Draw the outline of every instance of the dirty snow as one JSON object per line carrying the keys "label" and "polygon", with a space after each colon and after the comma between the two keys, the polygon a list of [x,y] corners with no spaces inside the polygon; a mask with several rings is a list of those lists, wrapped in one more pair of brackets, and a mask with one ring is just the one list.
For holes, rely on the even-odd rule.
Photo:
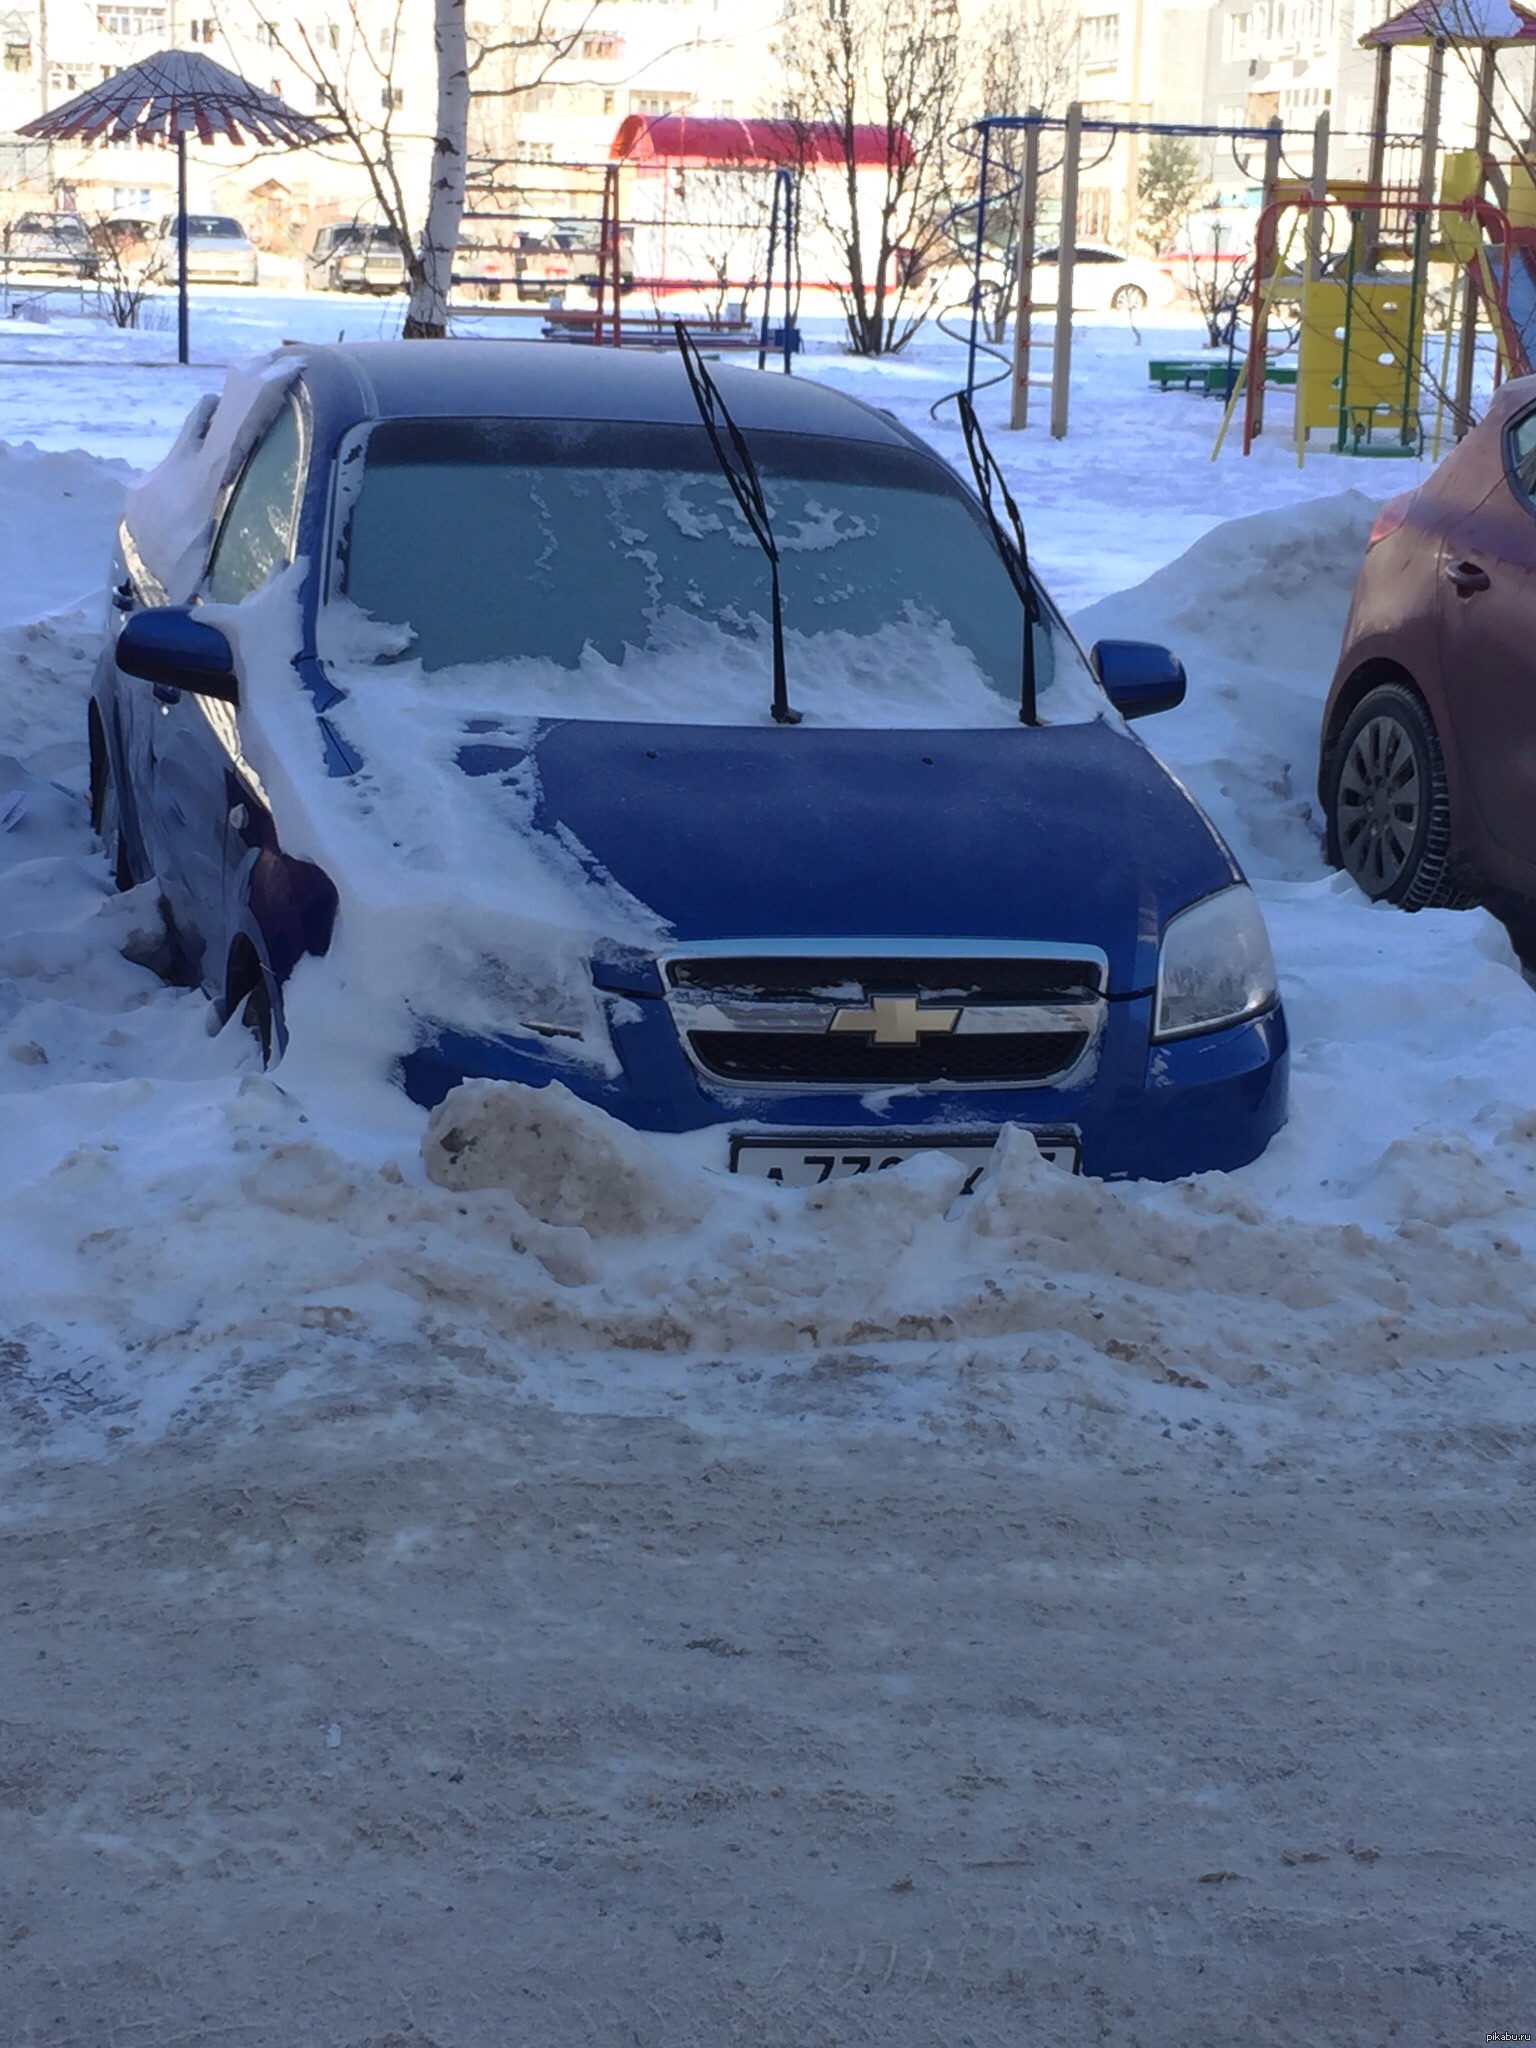
{"label": "dirty snow", "polygon": [[[7,2043],[231,2040],[263,2048],[868,2042],[921,2048],[1099,2039],[1135,2048],[1435,2044],[1536,2027],[1531,1824],[1517,1789],[1532,1713],[1526,1653],[1535,1403],[1536,1001],[1491,918],[1371,910],[1321,864],[1311,782],[1318,711],[1371,507],[1348,463],[1203,462],[1212,410],[1141,389],[1134,345],[1109,327],[1086,353],[1083,440],[997,439],[1046,565],[1084,634],[1167,635],[1190,667],[1187,707],[1142,729],[1232,839],[1268,916],[1295,1042],[1292,1122],[1254,1167],[1158,1190],[1072,1180],[1014,1134],[973,1197],[944,1158],[805,1194],[726,1179],[565,1096],[467,1088],[430,1118],[349,1070],[318,963],[294,1006],[324,1048],[260,1075],[238,1027],[210,1036],[203,999],[155,977],[152,891],[117,897],[83,816],[82,714],[108,539],[127,477],[115,454],[3,452],[0,479],[34,478],[0,526],[9,607],[0,642],[0,1504],[7,1549],[0,1966]],[[818,354],[807,366],[924,422],[956,359],[937,342],[881,372]]]}

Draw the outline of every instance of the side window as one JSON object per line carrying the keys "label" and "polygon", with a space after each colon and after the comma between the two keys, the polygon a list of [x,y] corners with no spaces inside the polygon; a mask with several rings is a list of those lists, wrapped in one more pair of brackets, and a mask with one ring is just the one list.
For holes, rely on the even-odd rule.
{"label": "side window", "polygon": [[1515,485],[1528,499],[1536,499],[1536,411],[1531,411],[1515,422],[1508,431],[1507,445],[1509,465]]}
{"label": "side window", "polygon": [[291,560],[301,451],[297,412],[290,400],[253,451],[228,502],[214,549],[205,594],[216,603],[236,603],[262,586],[269,576]]}

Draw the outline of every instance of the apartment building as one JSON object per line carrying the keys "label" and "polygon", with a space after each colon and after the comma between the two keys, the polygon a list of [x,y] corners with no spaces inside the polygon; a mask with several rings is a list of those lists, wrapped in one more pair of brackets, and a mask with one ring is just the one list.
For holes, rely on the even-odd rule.
{"label": "apartment building", "polygon": [[[536,0],[505,0],[498,9],[471,2],[471,47],[485,53],[476,70],[471,150],[487,210],[491,186],[514,187],[520,210],[545,215],[595,211],[601,165],[620,121],[630,113],[755,111],[769,74],[778,0],[561,0],[543,12],[552,31],[574,37],[558,63],[535,42]],[[406,198],[426,193],[436,89],[431,0],[323,0],[293,13],[281,0],[14,0],[0,11],[0,137],[144,56],[171,46],[200,50],[305,112],[326,113],[341,99],[351,106],[379,149],[386,131]],[[271,154],[193,145],[189,181],[192,206],[232,212],[270,249],[296,249],[324,220],[376,213],[367,171],[346,148]],[[53,198],[91,214],[163,215],[174,207],[174,158],[167,149],[112,146],[47,152],[0,140],[0,206],[13,211]]]}
{"label": "apartment building", "polygon": [[477,76],[471,150],[475,206],[494,210],[491,197],[530,217],[596,212],[602,171],[619,125],[630,114],[744,117],[764,110],[778,82],[773,52],[781,0],[603,0],[595,9],[576,0],[558,19],[583,25],[568,53],[551,65],[546,52],[512,48],[487,61]]}
{"label": "apartment building", "polygon": [[[1329,165],[1335,176],[1361,176],[1367,168],[1374,88],[1375,54],[1360,47],[1359,37],[1401,11],[1405,0],[1214,0],[1205,93],[1208,121],[1261,124],[1278,115],[1286,130],[1309,134],[1325,111],[1330,119]],[[1428,61],[1424,49],[1401,47],[1394,54],[1388,130],[1392,139],[1385,168],[1390,182],[1416,183]],[[1453,49],[1447,53],[1440,134],[1446,149],[1470,147],[1476,129],[1478,51]],[[1500,54],[1499,129],[1508,137],[1525,131],[1533,62],[1528,52],[1505,51]],[[1299,140],[1287,147],[1296,168],[1310,164],[1310,144]]]}

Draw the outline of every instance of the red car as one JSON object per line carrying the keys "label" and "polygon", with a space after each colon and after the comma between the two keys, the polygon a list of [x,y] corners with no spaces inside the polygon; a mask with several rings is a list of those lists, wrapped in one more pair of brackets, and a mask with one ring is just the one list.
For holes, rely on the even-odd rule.
{"label": "red car", "polygon": [[1536,376],[1509,381],[1496,393],[1485,416],[1422,486],[1381,506],[1358,579],[1323,723],[1319,783],[1330,861],[1346,869],[1369,896],[1413,909],[1483,902],[1536,932]]}

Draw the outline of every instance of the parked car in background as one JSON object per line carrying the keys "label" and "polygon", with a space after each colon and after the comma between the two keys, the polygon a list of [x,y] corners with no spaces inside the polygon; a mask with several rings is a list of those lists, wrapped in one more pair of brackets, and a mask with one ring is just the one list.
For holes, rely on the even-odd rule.
{"label": "parked car in background", "polygon": [[7,277],[40,280],[78,281],[94,279],[99,273],[99,255],[88,228],[78,214],[66,212],[42,213],[31,212],[19,215],[4,236],[3,266]]}
{"label": "parked car in background", "polygon": [[516,235],[515,268],[516,296],[522,302],[543,303],[570,288],[576,274],[575,237],[570,234],[562,235],[552,221],[520,223]]}
{"label": "parked car in background", "polygon": [[1536,930],[1536,509],[1536,376],[1505,382],[1479,423],[1418,488],[1381,505],[1358,577],[1321,731],[1319,784],[1329,854],[1372,897],[1412,909],[1486,901],[1510,917],[1524,952]]}
{"label": "parked car in background", "polygon": [[102,250],[119,258],[136,258],[144,256],[158,240],[159,226],[157,221],[139,215],[123,212],[110,215],[93,229],[93,239]]}
{"label": "parked car in background", "polygon": [[493,301],[499,300],[503,290],[514,287],[517,273],[517,259],[513,250],[502,246],[488,236],[477,233],[472,228],[460,235],[455,251],[452,268],[452,284],[471,296]]}
{"label": "parked car in background", "polygon": [[[796,1184],[881,1168],[934,1147],[982,1165],[1003,1126],[1024,1125],[1061,1164],[1105,1176],[1171,1177],[1250,1161],[1285,1118],[1287,1037],[1262,917],[1229,849],[1183,789],[1122,721],[1180,701],[1184,673],[1165,649],[1108,641],[1086,656],[1038,582],[1029,602],[975,496],[931,449],[889,416],[821,383],[722,367],[717,378],[781,532],[813,530],[815,545],[784,553],[782,647],[793,706],[778,718],[767,563],[745,527],[678,356],[461,342],[446,350],[399,342],[293,349],[235,378],[128,503],[112,568],[116,637],[102,652],[88,713],[94,817],[122,886],[157,879],[188,978],[279,1056],[288,975],[337,941],[397,976],[409,947],[426,948],[398,1013],[400,1085],[427,1106],[468,1076],[567,1087],[639,1129],[694,1133],[718,1167]],[[263,610],[263,585],[302,562],[288,602]]]}
{"label": "parked car in background", "polygon": [[[258,282],[258,253],[239,223],[230,215],[187,214],[187,271],[189,281],[254,287]],[[154,271],[169,284],[179,283],[177,217],[162,219],[154,256]]]}
{"label": "parked car in background", "polygon": [[[521,224],[517,239],[517,296],[524,301],[546,303],[575,286],[589,288],[596,283],[600,267],[601,225],[596,219],[573,217]],[[620,267],[623,290],[632,288],[634,257],[632,234],[625,232],[620,237]]]}
{"label": "parked car in background", "polygon": [[[1071,298],[1076,311],[1111,311],[1132,313],[1165,309],[1178,299],[1181,289],[1168,267],[1092,241],[1075,243]],[[1036,252],[1033,295],[1036,306],[1056,304],[1060,257],[1059,247],[1047,245]]]}
{"label": "parked car in background", "polygon": [[305,284],[314,289],[386,294],[406,289],[408,279],[406,264],[397,232],[392,226],[354,221],[331,222],[320,227],[305,261]]}

